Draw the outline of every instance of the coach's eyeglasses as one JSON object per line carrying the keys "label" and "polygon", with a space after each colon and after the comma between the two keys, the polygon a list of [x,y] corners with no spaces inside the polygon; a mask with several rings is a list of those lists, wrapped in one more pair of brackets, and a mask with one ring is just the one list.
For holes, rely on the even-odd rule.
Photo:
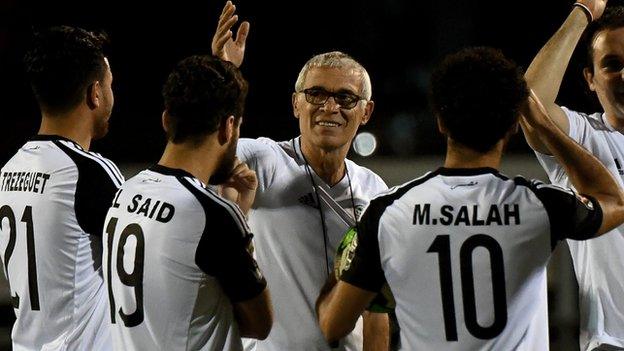
{"label": "coach's eyeglasses", "polygon": [[366,100],[366,99],[355,94],[350,93],[346,92],[342,92],[334,93],[321,88],[308,88],[301,91],[305,96],[306,101],[311,104],[316,105],[324,105],[330,97],[333,97],[335,103],[339,105],[342,109],[353,109],[357,104],[361,100]]}

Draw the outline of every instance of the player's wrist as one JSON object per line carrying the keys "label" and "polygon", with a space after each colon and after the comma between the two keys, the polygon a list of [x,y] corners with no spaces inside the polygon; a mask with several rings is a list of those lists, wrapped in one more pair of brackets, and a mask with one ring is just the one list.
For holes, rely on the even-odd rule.
{"label": "player's wrist", "polygon": [[588,23],[590,23],[594,21],[594,14],[589,4],[591,2],[582,0],[580,1],[576,1],[573,5],[573,9],[576,8],[580,9],[585,15],[587,17]]}

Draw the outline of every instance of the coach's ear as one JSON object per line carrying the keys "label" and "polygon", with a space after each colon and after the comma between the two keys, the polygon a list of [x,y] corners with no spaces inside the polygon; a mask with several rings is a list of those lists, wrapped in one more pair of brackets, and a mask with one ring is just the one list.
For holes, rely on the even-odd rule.
{"label": "coach's ear", "polygon": [[218,129],[218,140],[220,145],[224,145],[228,143],[234,136],[237,125],[235,117],[232,115],[226,119],[221,122]]}
{"label": "coach's ear", "polygon": [[363,117],[362,115],[361,125],[363,125],[367,124],[370,119],[373,112],[375,106],[374,101],[370,100],[369,99],[366,103],[364,113]]}
{"label": "coach's ear", "polygon": [[298,100],[298,95],[295,91],[292,95],[292,99],[293,113],[295,117],[295,118],[299,119],[299,115]]}

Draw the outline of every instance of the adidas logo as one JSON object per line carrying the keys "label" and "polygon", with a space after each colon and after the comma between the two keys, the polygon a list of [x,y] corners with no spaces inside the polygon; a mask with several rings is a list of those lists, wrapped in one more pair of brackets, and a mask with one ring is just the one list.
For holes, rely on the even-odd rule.
{"label": "adidas logo", "polygon": [[615,157],[614,161],[616,165],[616,167],[618,171],[619,175],[624,175],[624,170],[623,170],[621,165],[618,159],[616,158]]}
{"label": "adidas logo", "polygon": [[314,196],[312,193],[308,193],[303,196],[302,196],[298,199],[300,203],[304,204],[305,205],[310,206],[314,208],[318,208],[315,197]]}

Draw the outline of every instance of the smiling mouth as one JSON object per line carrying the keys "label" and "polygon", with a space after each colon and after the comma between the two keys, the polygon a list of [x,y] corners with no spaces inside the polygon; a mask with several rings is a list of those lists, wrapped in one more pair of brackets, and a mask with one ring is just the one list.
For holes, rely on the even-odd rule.
{"label": "smiling mouth", "polygon": [[319,125],[325,127],[340,127],[341,125],[340,123],[329,121],[320,121],[315,123],[317,124],[315,125]]}

